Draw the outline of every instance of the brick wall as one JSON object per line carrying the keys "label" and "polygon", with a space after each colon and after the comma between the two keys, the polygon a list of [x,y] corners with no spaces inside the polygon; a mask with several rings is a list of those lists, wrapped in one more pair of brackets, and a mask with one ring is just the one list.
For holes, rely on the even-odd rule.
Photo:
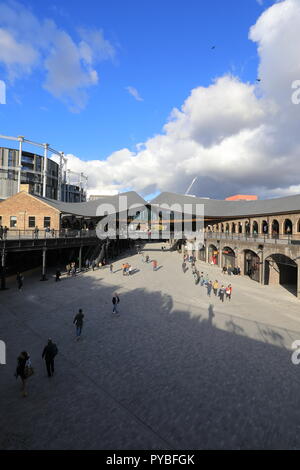
{"label": "brick wall", "polygon": [[30,195],[25,192],[21,192],[1,202],[0,203],[0,223],[3,227],[7,226],[10,230],[14,229],[11,226],[11,216],[15,216],[17,219],[17,223],[14,228],[18,230],[33,230],[35,227],[29,227],[29,217],[35,217],[35,224],[40,230],[44,230],[44,217],[50,217],[50,228],[57,230],[60,228],[60,212],[56,209],[50,206],[31,195]]}

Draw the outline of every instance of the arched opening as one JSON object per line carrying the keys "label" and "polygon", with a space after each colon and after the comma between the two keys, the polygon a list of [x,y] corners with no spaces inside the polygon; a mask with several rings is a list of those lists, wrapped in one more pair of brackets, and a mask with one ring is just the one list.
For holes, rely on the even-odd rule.
{"label": "arched opening", "polygon": [[268,234],[269,232],[269,227],[268,222],[264,220],[263,222],[262,220],[262,230],[261,230],[264,235]]}
{"label": "arched opening", "polygon": [[290,258],[282,254],[274,254],[267,257],[265,261],[265,285],[274,285],[278,284],[284,287],[295,295],[297,295],[297,263]]}
{"label": "arched opening", "polygon": [[221,223],[221,231],[223,234],[224,230],[224,225],[225,224]]}
{"label": "arched opening", "polygon": [[252,228],[252,232],[254,236],[257,236],[258,234],[258,225],[257,221],[253,221]]}
{"label": "arched opening", "polygon": [[210,264],[218,265],[219,257],[219,253],[217,247],[214,245],[210,245],[208,249],[208,260]]}
{"label": "arched opening", "polygon": [[236,227],[235,223],[232,223],[232,231],[231,229],[232,233],[236,233]]}
{"label": "arched opening", "polygon": [[248,276],[253,280],[257,281],[258,283],[260,280],[260,260],[258,255],[254,252],[250,250],[245,250],[244,267],[244,274]]}
{"label": "arched opening", "polygon": [[300,218],[297,223],[297,232],[300,232]]}
{"label": "arched opening", "polygon": [[235,266],[235,252],[229,247],[224,247],[222,251],[222,266],[224,267],[231,268],[229,267],[234,268]]}
{"label": "arched opening", "polygon": [[245,223],[245,232],[246,234],[250,234],[250,223],[251,222],[247,221]]}
{"label": "arched opening", "polygon": [[227,223],[225,227],[226,234],[227,233],[229,233],[229,224]]}
{"label": "arched opening", "polygon": [[291,220],[289,219],[285,219],[283,227],[284,234],[289,235],[291,235],[293,232],[293,224]]}
{"label": "arched opening", "polygon": [[278,238],[279,236],[279,223],[276,219],[272,221],[272,238]]}
{"label": "arched opening", "polygon": [[243,226],[241,222],[239,222],[238,225],[238,233],[241,234],[243,233]]}

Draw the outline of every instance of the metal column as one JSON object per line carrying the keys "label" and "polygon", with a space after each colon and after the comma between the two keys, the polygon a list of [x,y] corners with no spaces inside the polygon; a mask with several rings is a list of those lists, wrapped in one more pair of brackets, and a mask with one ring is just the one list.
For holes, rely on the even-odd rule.
{"label": "metal column", "polygon": [[41,281],[45,281],[49,279],[46,278],[46,256],[47,248],[43,248],[42,257],[42,276]]}

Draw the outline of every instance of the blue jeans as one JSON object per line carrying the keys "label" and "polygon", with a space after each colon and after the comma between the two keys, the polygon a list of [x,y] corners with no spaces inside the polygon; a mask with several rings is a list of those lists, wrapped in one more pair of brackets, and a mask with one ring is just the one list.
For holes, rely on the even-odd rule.
{"label": "blue jeans", "polygon": [[76,333],[77,337],[81,335],[82,330],[82,326],[77,326],[76,329]]}

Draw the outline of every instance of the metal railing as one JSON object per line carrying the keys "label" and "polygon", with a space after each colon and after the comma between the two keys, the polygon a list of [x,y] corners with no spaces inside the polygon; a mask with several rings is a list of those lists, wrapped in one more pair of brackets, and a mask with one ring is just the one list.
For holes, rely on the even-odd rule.
{"label": "metal railing", "polygon": [[44,230],[40,230],[36,231],[32,230],[22,230],[10,229],[5,233],[0,234],[0,240],[37,240],[54,239],[77,238],[93,238],[97,236],[95,230],[83,229],[77,230],[71,229],[67,229],[55,230],[50,229],[50,231]]}
{"label": "metal railing", "polygon": [[210,239],[231,240],[248,242],[278,244],[300,244],[300,234],[271,234],[241,233],[219,232],[215,232],[209,231],[204,233],[204,239]]}

